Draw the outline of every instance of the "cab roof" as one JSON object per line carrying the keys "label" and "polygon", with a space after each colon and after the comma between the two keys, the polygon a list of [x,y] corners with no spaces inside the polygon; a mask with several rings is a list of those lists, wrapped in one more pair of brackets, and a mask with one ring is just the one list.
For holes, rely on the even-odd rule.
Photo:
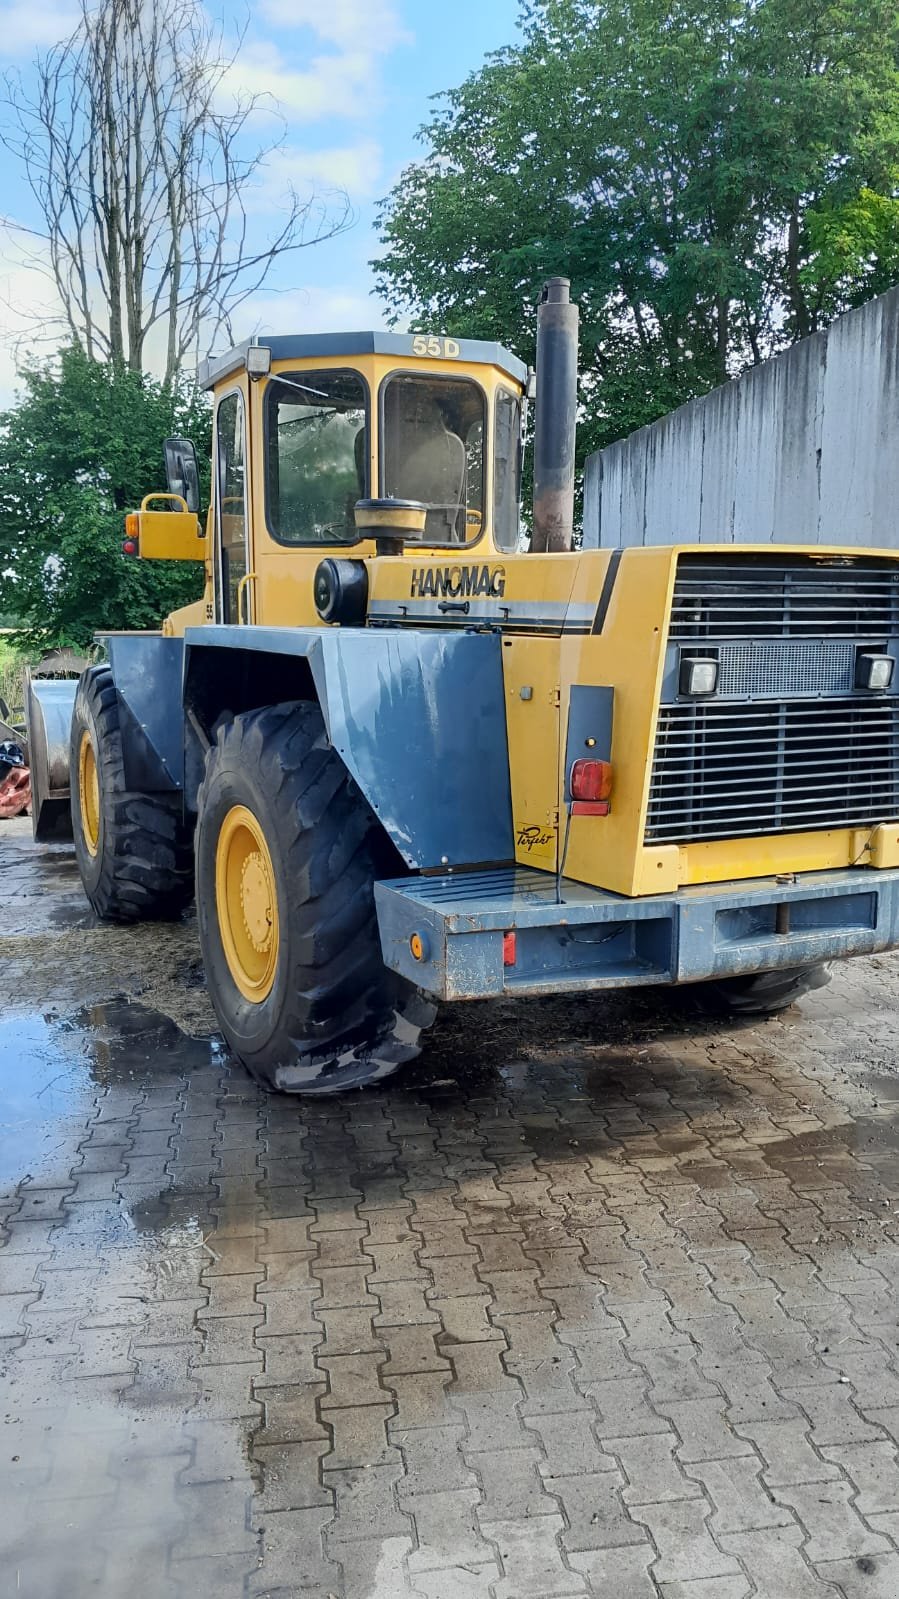
{"label": "cab roof", "polygon": [[[413,349],[413,340],[422,335],[370,332],[357,332],[262,336],[241,343],[225,354],[208,358],[200,363],[199,379],[202,387],[210,388],[231,374],[244,368],[247,350],[254,344],[270,348],[273,362],[325,357],[379,354],[408,359],[422,357]],[[526,381],[527,367],[499,342],[459,339],[451,341],[455,347],[453,357],[435,356],[444,365],[456,361],[496,366],[520,385]],[[440,346],[448,342],[441,335]]]}

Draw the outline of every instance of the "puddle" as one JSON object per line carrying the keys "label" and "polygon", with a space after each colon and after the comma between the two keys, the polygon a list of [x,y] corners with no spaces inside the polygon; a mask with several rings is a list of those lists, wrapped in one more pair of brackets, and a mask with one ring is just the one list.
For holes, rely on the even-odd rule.
{"label": "puddle", "polygon": [[14,1016],[0,1020],[0,1183],[4,1185],[47,1174],[61,1149],[70,1150],[72,1126],[85,1124],[100,1091],[114,1084],[157,1085],[221,1062],[222,1052],[220,1041],[188,1037],[171,1020],[137,1003],[117,1001],[84,1009],[71,1018],[62,1019],[51,1013]]}
{"label": "puddle", "polygon": [[221,1040],[196,1038],[186,1034],[170,1018],[135,1001],[120,999],[85,1008],[60,1026],[80,1036],[82,1049],[88,1060],[92,1078],[98,1084],[146,1082],[151,1085],[174,1075],[181,1076],[221,1061],[223,1054]]}
{"label": "puddle", "polygon": [[0,1184],[7,1184],[44,1172],[62,1143],[63,1124],[72,1119],[84,1120],[89,1115],[95,1092],[86,1062],[79,1058],[74,1038],[65,1036],[55,1019],[37,1015],[0,1020]]}
{"label": "puddle", "polygon": [[75,928],[95,927],[99,925],[98,919],[86,901],[69,903],[63,903],[53,907],[48,920],[49,926],[55,931],[65,931]]}

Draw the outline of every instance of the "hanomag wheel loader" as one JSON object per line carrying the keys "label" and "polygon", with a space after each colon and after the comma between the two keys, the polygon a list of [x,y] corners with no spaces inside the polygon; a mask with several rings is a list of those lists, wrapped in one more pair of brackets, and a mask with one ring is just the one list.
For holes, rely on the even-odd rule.
{"label": "hanomag wheel loader", "polygon": [[[281,337],[242,346],[206,366],[215,409],[212,505],[200,530],[196,460],[189,440],[166,442],[168,493],[128,517],[126,548],[143,558],[204,559],[205,598],[168,618],[158,634],[105,635],[106,665],[91,667],[65,705],[32,686],[33,746],[55,749],[70,735],[71,822],[83,885],[98,915],[122,920],[175,914],[195,894],[208,989],[227,1042],[255,1075],[277,1089],[320,1094],[375,1081],[416,1055],[439,1000],[578,992],[641,984],[693,984],[740,1012],[771,1012],[820,979],[824,961],[896,946],[899,933],[899,559],[892,550],[716,545],[572,550],[577,319],[564,278],[547,284],[538,317],[532,547],[519,551],[522,410],[529,384],[524,366],[501,346],[415,333]],[[37,785],[36,835],[58,824],[68,796],[58,761]]]}

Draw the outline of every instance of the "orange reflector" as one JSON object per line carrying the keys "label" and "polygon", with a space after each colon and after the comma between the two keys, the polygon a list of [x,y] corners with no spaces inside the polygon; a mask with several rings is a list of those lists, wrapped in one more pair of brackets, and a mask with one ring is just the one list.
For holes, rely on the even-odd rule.
{"label": "orange reflector", "polygon": [[503,933],[503,962],[504,966],[512,966],[516,963],[517,953],[517,936],[515,930],[510,930]]}
{"label": "orange reflector", "polygon": [[131,512],[126,515],[125,520],[125,532],[127,537],[134,540],[139,539],[140,523],[140,517],[138,512]]}
{"label": "orange reflector", "polygon": [[601,760],[583,758],[575,761],[570,769],[569,780],[571,798],[575,801],[597,802],[609,800],[611,794],[612,782],[612,767],[610,762]]}
{"label": "orange reflector", "polygon": [[415,960],[419,961],[425,958],[425,941],[420,933],[416,932],[410,936],[410,950]]}

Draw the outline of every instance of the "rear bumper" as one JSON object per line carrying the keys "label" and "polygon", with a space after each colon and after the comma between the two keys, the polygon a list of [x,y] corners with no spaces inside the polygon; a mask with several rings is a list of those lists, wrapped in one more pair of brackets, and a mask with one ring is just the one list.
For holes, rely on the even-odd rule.
{"label": "rear bumper", "polygon": [[[768,879],[685,888],[672,894],[629,899],[564,880],[559,904],[551,875],[522,867],[483,872],[401,879],[377,883],[375,893],[385,963],[432,995],[446,1000],[505,995],[535,995],[645,984],[683,983],[808,964],[888,949],[899,944],[899,870],[860,868],[803,875],[790,884]],[[504,964],[504,933],[515,931],[514,964]],[[410,942],[418,933],[422,955],[416,960]]]}

